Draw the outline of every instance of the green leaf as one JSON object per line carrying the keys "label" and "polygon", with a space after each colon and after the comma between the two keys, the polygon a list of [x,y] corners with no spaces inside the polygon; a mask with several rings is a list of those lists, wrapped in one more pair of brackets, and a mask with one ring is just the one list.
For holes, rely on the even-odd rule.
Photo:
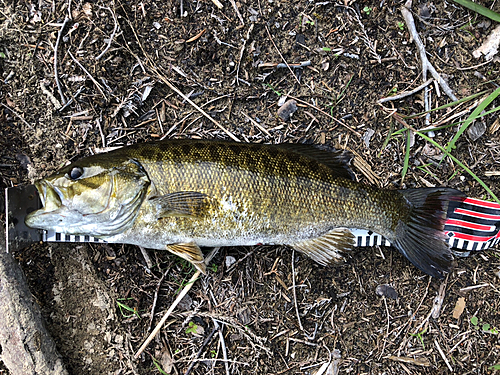
{"label": "green leaf", "polygon": [[322,47],[322,50],[326,52],[330,52],[331,50],[331,48],[327,47]]}
{"label": "green leaf", "polygon": [[155,359],[157,358],[152,357],[153,362],[157,370],[163,375],[170,375],[164,371],[161,367],[158,361],[158,360]]}
{"label": "green leaf", "polygon": [[488,368],[491,370],[500,370],[500,363],[498,364],[497,364]]}
{"label": "green leaf", "polygon": [[491,328],[490,324],[486,323],[485,322],[482,326],[482,330],[486,332],[489,332],[490,330],[490,326]]}
{"label": "green leaf", "polygon": [[491,19],[497,22],[500,22],[500,14],[497,13],[477,3],[475,3],[469,0],[453,0],[457,3],[473,11]]}
{"label": "green leaf", "polygon": [[448,152],[455,148],[455,143],[474,120],[476,120],[483,110],[494,100],[500,95],[500,88],[498,88],[493,92],[484,100],[478,105],[467,119],[460,128],[447,147]]}
{"label": "green leaf", "polygon": [[473,316],[470,320],[473,325],[476,326],[477,326],[478,322],[478,318],[475,316]]}
{"label": "green leaf", "polygon": [[190,333],[195,334],[197,333],[197,329],[198,327],[193,321],[189,322],[189,327],[184,331],[188,334]]}
{"label": "green leaf", "polygon": [[6,58],[6,55],[2,52],[0,52],[0,58]]}

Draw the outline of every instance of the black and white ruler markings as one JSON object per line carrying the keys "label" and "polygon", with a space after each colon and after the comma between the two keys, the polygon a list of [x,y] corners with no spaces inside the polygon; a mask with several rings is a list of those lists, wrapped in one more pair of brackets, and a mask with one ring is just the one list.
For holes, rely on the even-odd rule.
{"label": "black and white ruler markings", "polygon": [[[497,245],[500,241],[500,205],[492,202],[471,198],[467,198],[462,202],[450,213],[445,225],[445,232],[449,239],[450,247],[460,251],[455,253],[461,256],[468,256],[470,252],[484,250]],[[356,246],[361,247],[378,246],[391,246],[390,242],[382,236],[371,231],[352,228],[351,231],[356,237]],[[43,241],[50,242],[107,242],[94,237],[88,236],[69,235],[52,231],[46,231],[43,236]]]}

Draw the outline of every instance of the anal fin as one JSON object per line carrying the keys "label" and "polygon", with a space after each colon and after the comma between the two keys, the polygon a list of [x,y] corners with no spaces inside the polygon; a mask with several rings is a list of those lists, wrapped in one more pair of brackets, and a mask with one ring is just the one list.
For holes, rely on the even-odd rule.
{"label": "anal fin", "polygon": [[352,250],[355,245],[355,237],[348,228],[337,228],[319,237],[310,239],[288,245],[296,250],[301,252],[308,256],[319,264],[326,265],[342,260],[343,258],[341,253]]}
{"label": "anal fin", "polygon": [[206,274],[206,266],[204,261],[204,257],[199,246],[193,242],[188,243],[180,243],[170,244],[166,246],[166,249],[172,253],[190,262],[193,266],[204,274]]}

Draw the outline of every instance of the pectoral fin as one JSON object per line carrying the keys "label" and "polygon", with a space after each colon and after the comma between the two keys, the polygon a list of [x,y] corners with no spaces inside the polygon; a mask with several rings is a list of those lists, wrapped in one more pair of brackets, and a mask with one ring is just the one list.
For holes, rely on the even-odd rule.
{"label": "pectoral fin", "polygon": [[176,255],[190,262],[192,265],[206,275],[206,267],[203,254],[201,250],[197,244],[193,242],[188,243],[182,243],[170,244],[166,246],[167,250]]}
{"label": "pectoral fin", "polygon": [[149,200],[156,208],[158,219],[173,216],[182,216],[199,218],[205,216],[209,211],[214,201],[207,195],[199,192],[189,191],[180,191],[161,196],[149,198]]}
{"label": "pectoral fin", "polygon": [[355,237],[348,228],[337,228],[319,237],[291,244],[289,245],[293,248],[305,254],[317,262],[323,265],[327,265],[339,261],[343,259],[341,252],[352,250],[355,244]]}

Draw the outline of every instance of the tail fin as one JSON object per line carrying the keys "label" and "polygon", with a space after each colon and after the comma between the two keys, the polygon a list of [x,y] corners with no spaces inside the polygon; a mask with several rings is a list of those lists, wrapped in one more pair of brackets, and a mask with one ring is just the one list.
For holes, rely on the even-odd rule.
{"label": "tail fin", "polygon": [[392,244],[409,260],[422,271],[434,277],[442,278],[444,273],[450,270],[453,258],[444,230],[444,225],[446,221],[449,206],[465,199],[465,195],[458,190],[447,188],[422,188],[418,189],[400,190],[410,208],[407,218],[399,223],[396,229],[396,238],[391,240]]}

